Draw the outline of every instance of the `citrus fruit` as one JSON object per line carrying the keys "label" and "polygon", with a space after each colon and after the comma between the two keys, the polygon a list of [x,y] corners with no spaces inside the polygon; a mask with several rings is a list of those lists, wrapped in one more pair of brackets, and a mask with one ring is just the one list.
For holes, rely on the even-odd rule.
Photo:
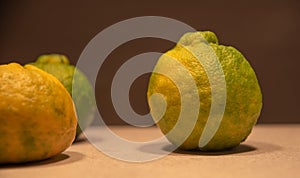
{"label": "citrus fruit", "polygon": [[[154,119],[161,130],[166,136],[168,140],[182,149],[188,150],[193,149],[199,149],[203,151],[214,151],[228,149],[237,146],[248,137],[260,114],[262,106],[262,96],[260,88],[255,72],[249,63],[241,53],[233,47],[229,46],[219,45],[216,35],[212,32],[208,31],[202,32],[190,32],[183,35],[175,47],[164,54],[160,57],[153,71],[159,71],[162,73],[153,72],[150,78],[147,95],[151,114]],[[204,145],[200,146],[199,141],[204,133],[204,129],[208,123],[212,102],[212,88],[207,71],[212,74],[211,79],[215,80],[215,91],[220,94],[224,90],[225,96],[216,95],[213,100],[218,100],[225,98],[224,112],[218,125],[217,115],[212,115],[207,131],[212,133],[213,127],[217,128],[211,139]],[[196,108],[197,113],[194,125],[191,129],[187,129],[193,120],[191,115],[185,114],[182,118],[184,124],[177,124],[179,116],[184,112],[191,113],[188,108],[183,112],[181,100],[185,97],[185,104],[191,108],[199,101],[199,107]],[[225,87],[221,87],[220,77],[215,74],[219,73],[215,67],[211,67],[215,62],[211,60],[213,55],[215,55],[223,72]],[[150,97],[155,93],[160,93],[167,104],[163,115],[160,103],[150,101]],[[195,83],[197,97],[189,91],[193,84],[187,80],[189,74]],[[183,141],[179,141],[182,135],[188,135]],[[165,72],[172,75],[172,78],[162,74]],[[206,67],[204,69],[204,62]]]}
{"label": "citrus fruit", "polygon": [[65,87],[68,91],[71,96],[72,96],[75,106],[78,118],[78,122],[76,134],[77,138],[81,132],[88,126],[90,125],[94,117],[94,113],[96,108],[94,97],[93,89],[90,83],[84,74],[78,69],[74,66],[70,64],[68,59],[65,55],[55,54],[50,54],[46,55],[42,55],[37,58],[36,62],[29,64],[35,66],[51,74],[57,78]]}
{"label": "citrus fruit", "polygon": [[27,65],[23,67],[15,62],[7,65],[0,65],[0,141],[0,163],[17,163],[41,160],[51,157],[60,153],[70,146],[75,137],[77,120],[74,105],[72,99],[62,84],[53,76],[33,66]]}

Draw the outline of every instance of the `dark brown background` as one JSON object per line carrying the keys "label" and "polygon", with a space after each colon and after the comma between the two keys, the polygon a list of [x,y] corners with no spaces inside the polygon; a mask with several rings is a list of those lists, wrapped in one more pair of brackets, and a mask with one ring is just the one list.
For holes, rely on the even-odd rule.
{"label": "dark brown background", "polygon": [[[217,33],[221,43],[237,47],[247,58],[256,70],[262,88],[264,99],[264,105],[260,121],[264,123],[293,122],[300,122],[300,110],[299,106],[300,94],[299,69],[300,61],[299,57],[300,7],[300,1],[292,0],[271,1],[255,0],[243,3],[238,0],[216,1],[165,1],[161,0],[141,1],[136,0],[114,1],[61,1],[55,0],[31,1],[0,1],[0,64],[16,61],[24,64],[32,61],[39,55],[45,53],[63,53],[69,56],[74,65],[84,47],[98,32],[115,23],[132,17],[150,15],[170,17],[182,21],[199,30],[211,30]],[[154,39],[143,39],[130,42],[120,46],[109,56],[98,75],[96,91],[98,106],[107,123],[114,124],[123,123],[114,112],[110,99],[110,84],[114,73],[122,63],[131,57],[143,52],[156,51],[162,52],[172,47],[172,43],[166,41]],[[145,96],[147,84],[147,75],[139,78],[132,86],[130,98],[133,108],[139,113],[146,113],[148,110]]]}

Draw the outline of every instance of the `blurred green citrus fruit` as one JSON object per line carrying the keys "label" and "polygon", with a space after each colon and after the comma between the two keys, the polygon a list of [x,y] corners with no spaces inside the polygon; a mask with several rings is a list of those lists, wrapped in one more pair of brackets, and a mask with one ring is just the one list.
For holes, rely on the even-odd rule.
{"label": "blurred green citrus fruit", "polygon": [[42,55],[37,58],[36,62],[29,64],[35,66],[51,74],[57,78],[65,87],[69,93],[72,97],[75,105],[78,119],[78,122],[76,134],[76,139],[83,130],[90,125],[94,117],[94,113],[96,109],[96,106],[94,96],[94,90],[86,76],[78,69],[74,66],[69,63],[69,59],[64,55],[56,54],[48,54],[46,55]]}

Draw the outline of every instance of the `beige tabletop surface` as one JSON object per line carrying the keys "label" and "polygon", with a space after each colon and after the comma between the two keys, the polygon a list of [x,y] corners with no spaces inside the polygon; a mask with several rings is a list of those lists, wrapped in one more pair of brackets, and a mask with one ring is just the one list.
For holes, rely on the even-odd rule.
{"label": "beige tabletop surface", "polygon": [[[84,137],[61,154],[47,160],[39,162],[16,165],[4,165],[0,166],[0,178],[19,178],[23,177],[30,178],[91,178],[129,177],[132,178],[136,177],[140,178],[144,177],[155,178],[161,177],[166,178],[170,177],[205,178],[213,178],[217,177],[224,178],[246,178],[250,177],[257,178],[286,178],[288,177],[293,178],[300,177],[300,124],[276,124],[268,125],[256,125],[251,134],[246,141],[236,148],[228,151],[212,153],[206,153],[193,151],[187,152],[179,151],[175,151],[165,156],[155,160],[146,162],[135,163],[123,161],[108,156],[100,151],[91,144]],[[125,139],[136,141],[149,141],[161,137],[161,133],[156,127],[144,128],[138,128],[126,126],[111,126],[110,129],[116,134]],[[122,146],[118,145],[115,150],[122,150]]]}

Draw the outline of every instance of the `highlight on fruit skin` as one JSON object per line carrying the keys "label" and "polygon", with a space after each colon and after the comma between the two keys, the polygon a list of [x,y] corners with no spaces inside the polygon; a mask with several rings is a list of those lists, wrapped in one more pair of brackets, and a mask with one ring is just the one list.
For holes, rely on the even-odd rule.
{"label": "highlight on fruit skin", "polygon": [[[250,64],[242,54],[235,47],[220,45],[216,36],[213,32],[207,31],[201,32],[190,32],[183,35],[175,47],[171,49],[161,56],[158,61],[150,78],[147,95],[150,108],[150,112],[153,118],[161,130],[166,136],[169,141],[181,149],[186,150],[198,149],[204,151],[215,151],[228,149],[237,146],[247,138],[260,115],[262,104],[262,96],[259,84],[255,73]],[[207,71],[214,73],[215,68],[209,66],[214,62],[209,60],[211,55],[216,55],[222,68],[225,77],[226,87],[226,104],[223,116],[220,123],[215,133],[208,143],[202,147],[199,146],[199,141],[204,131],[205,126],[207,125],[212,103],[211,86],[207,75]],[[181,107],[184,98],[187,106],[195,106],[195,103],[200,102],[200,107],[194,112],[199,112],[198,116],[191,130],[187,129],[189,124],[193,124],[191,116],[185,115],[182,119],[184,124],[177,124],[180,114],[182,114]],[[164,98],[167,104],[165,114],[157,113],[161,110],[159,103],[151,101],[151,96],[157,93],[161,94]],[[195,98],[190,90],[191,86],[186,80],[190,74],[198,88],[196,92],[201,101],[194,101]],[[155,71],[171,73],[173,78],[155,72]],[[217,124],[212,114],[212,119],[209,124],[213,126]],[[216,90],[222,90],[217,81]],[[212,77],[213,80],[220,81],[219,77]],[[216,99],[224,98],[224,96],[216,96]],[[182,135],[188,136],[182,140]],[[181,69],[183,66],[188,73]],[[206,69],[204,66],[202,62],[206,63]],[[178,82],[181,86],[177,87]],[[192,112],[187,110],[185,113]],[[181,90],[181,87],[186,90]]]}
{"label": "highlight on fruit skin", "polygon": [[75,108],[72,99],[62,84],[53,76],[33,66],[29,65],[22,66],[16,63],[12,63],[5,65],[0,65],[0,124],[0,164],[11,163],[20,163],[43,160],[54,156],[62,152],[70,146],[75,138],[77,121]]}
{"label": "highlight on fruit skin", "polygon": [[92,86],[87,78],[84,73],[74,66],[70,64],[70,62],[67,56],[62,54],[45,54],[39,56],[36,61],[29,64],[35,66],[43,70],[56,77],[64,86],[68,91],[70,95],[71,95],[75,105],[78,118],[78,122],[76,134],[76,138],[81,134],[83,130],[89,126],[93,121],[96,109],[96,103],[94,94],[94,90]]}

